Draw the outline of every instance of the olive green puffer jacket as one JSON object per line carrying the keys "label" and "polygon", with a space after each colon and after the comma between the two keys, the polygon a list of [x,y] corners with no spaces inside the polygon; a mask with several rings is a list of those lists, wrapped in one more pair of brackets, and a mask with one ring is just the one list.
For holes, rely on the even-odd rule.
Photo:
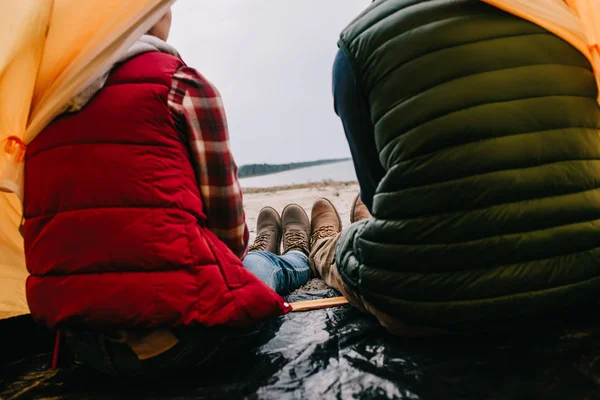
{"label": "olive green puffer jacket", "polygon": [[344,281],[373,307],[405,322],[438,327],[454,327],[569,309],[600,298],[600,108],[596,100],[598,92],[588,60],[572,46],[538,26],[475,0],[377,0],[342,33],[339,45],[349,59],[361,89],[369,103],[380,160],[386,172],[374,198],[374,219],[353,226],[337,248],[336,260]]}

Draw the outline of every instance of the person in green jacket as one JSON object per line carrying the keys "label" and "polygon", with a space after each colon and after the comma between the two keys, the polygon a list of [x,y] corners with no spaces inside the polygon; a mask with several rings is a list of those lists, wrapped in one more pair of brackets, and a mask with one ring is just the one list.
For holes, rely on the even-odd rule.
{"label": "person in green jacket", "polygon": [[334,92],[336,112],[341,117],[352,153],[364,203],[357,199],[352,218],[359,220],[341,233],[341,220],[329,201],[320,198],[313,208],[311,266],[327,283],[341,291],[352,304],[375,315],[388,330],[403,335],[484,331],[516,321],[567,312],[598,302],[600,291],[600,110],[597,100],[598,91],[590,63],[579,51],[557,36],[532,23],[475,0],[377,0],[342,32],[334,68]]}

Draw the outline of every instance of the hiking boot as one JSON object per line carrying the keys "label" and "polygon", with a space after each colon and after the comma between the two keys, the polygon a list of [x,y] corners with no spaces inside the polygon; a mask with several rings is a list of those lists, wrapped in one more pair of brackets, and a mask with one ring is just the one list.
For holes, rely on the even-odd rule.
{"label": "hiking boot", "polygon": [[283,254],[284,254],[292,250],[300,251],[308,256],[310,244],[309,240],[310,234],[310,221],[304,209],[296,204],[288,204],[282,212],[283,246]]}
{"label": "hiking boot", "polygon": [[342,228],[341,219],[334,205],[328,200],[324,198],[319,198],[313,205],[311,215],[311,243],[314,243],[319,240],[328,237],[334,236],[340,232]]}
{"label": "hiking boot", "polygon": [[280,254],[281,230],[281,219],[277,211],[271,207],[268,206],[261,209],[257,221],[257,235],[253,244],[249,246],[249,251],[266,251],[278,255]]}
{"label": "hiking boot", "polygon": [[352,223],[373,217],[366,206],[363,202],[359,193],[354,200],[351,208],[350,217],[350,222]]}

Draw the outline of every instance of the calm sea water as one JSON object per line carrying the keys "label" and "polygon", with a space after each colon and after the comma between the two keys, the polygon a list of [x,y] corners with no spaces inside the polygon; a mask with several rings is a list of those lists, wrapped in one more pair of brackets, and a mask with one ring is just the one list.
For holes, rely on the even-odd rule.
{"label": "calm sea water", "polygon": [[272,174],[246,178],[240,179],[241,188],[260,188],[317,182],[325,180],[340,181],[356,181],[356,177],[352,161],[350,160],[340,162],[298,169]]}

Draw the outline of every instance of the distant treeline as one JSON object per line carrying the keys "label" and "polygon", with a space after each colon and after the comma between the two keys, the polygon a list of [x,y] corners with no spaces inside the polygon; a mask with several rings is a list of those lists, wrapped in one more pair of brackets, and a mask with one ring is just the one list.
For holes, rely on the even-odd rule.
{"label": "distant treeline", "polygon": [[250,164],[241,166],[238,171],[239,178],[270,174],[295,169],[320,165],[333,163],[350,160],[350,158],[342,158],[340,159],[328,159],[313,161],[282,164]]}

